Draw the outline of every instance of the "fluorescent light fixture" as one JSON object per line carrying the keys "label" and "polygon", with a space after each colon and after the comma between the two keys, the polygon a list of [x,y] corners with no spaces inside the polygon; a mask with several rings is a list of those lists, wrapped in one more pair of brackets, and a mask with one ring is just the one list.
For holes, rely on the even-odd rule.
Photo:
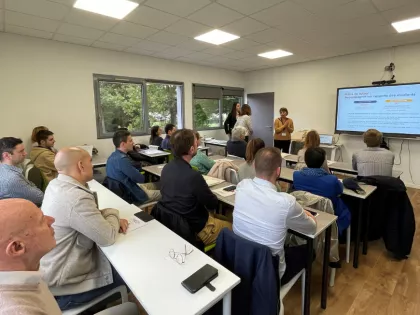
{"label": "fluorescent light fixture", "polygon": [[196,37],[194,38],[197,40],[202,41],[216,45],[219,45],[237,39],[241,37],[228,33],[216,29],[214,30]]}
{"label": "fluorescent light fixture", "polygon": [[139,4],[131,1],[125,0],[77,0],[73,7],[80,9],[99,14],[111,17],[118,19],[122,19],[136,8]]}
{"label": "fluorescent light fixture", "polygon": [[401,33],[420,29],[420,17],[416,17],[418,18],[413,18],[397,22],[392,23],[392,26],[396,29],[398,33]]}
{"label": "fluorescent light fixture", "polygon": [[274,51],[267,52],[259,54],[258,55],[258,56],[270,59],[274,59],[282,57],[284,57],[289,56],[294,54],[283,50],[276,50]]}

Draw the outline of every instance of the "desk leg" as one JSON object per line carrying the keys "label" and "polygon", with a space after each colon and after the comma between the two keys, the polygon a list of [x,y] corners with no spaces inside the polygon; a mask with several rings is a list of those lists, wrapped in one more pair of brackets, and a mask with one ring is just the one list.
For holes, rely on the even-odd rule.
{"label": "desk leg", "polygon": [[223,315],[230,315],[231,313],[231,291],[230,291],[224,296],[223,301]]}
{"label": "desk leg", "polygon": [[363,199],[360,199],[359,204],[358,214],[358,218],[356,236],[355,244],[354,249],[354,253],[353,266],[354,268],[358,268],[359,257],[359,253],[361,237],[361,225],[363,213]]}
{"label": "desk leg", "polygon": [[310,310],[311,288],[311,275],[312,271],[313,255],[313,239],[307,239],[307,255],[306,268],[305,285],[304,306],[304,310],[303,314],[305,315],[309,315],[310,314]]}
{"label": "desk leg", "polygon": [[323,265],[322,284],[321,303],[321,307],[326,310],[327,304],[328,277],[329,259],[330,255],[331,233],[331,224],[327,229],[325,235],[324,255],[323,260]]}
{"label": "desk leg", "polygon": [[366,206],[364,210],[366,214],[365,225],[365,229],[363,237],[363,249],[362,253],[365,255],[367,255],[368,247],[368,233],[369,229],[370,213],[371,200],[371,196],[370,195],[367,207]]}

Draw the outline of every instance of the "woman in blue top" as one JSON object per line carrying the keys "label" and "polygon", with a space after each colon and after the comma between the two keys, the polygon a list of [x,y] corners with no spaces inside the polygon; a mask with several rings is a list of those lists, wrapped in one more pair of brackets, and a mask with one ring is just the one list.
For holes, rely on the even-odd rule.
{"label": "woman in blue top", "polygon": [[350,224],[351,215],[349,210],[345,203],[341,200],[340,196],[343,192],[343,185],[336,176],[329,173],[322,168],[326,155],[325,151],[321,148],[308,148],[305,153],[305,162],[307,166],[300,171],[295,171],[293,175],[293,184],[295,189],[307,192],[330,199],[333,203],[335,215],[338,216],[337,222],[339,234],[341,234]]}
{"label": "woman in blue top", "polygon": [[[215,161],[210,159],[209,157],[200,150],[198,150],[195,156],[191,159],[190,164],[191,166],[196,167],[201,174],[205,175],[209,174],[208,173],[215,163]],[[200,134],[196,131],[194,131],[195,136],[197,140],[197,146],[201,145],[200,144]]]}

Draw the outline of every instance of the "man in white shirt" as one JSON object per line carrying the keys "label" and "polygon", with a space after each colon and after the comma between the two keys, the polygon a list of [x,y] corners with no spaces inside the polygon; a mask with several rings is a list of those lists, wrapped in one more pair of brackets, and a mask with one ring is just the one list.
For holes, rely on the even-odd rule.
{"label": "man in white shirt", "polygon": [[[255,179],[245,179],[238,184],[236,191],[235,205],[233,215],[233,229],[234,233],[244,238],[269,247],[274,255],[279,255],[279,276],[283,285],[292,279],[301,269],[305,267],[306,245],[296,247],[284,248],[287,231],[289,228],[305,233],[314,233],[316,229],[316,221],[314,217],[297,203],[294,197],[286,193],[278,192],[275,184],[280,175],[282,159],[280,149],[270,147],[259,150],[254,161],[256,174]],[[286,268],[286,260],[290,266]]]}

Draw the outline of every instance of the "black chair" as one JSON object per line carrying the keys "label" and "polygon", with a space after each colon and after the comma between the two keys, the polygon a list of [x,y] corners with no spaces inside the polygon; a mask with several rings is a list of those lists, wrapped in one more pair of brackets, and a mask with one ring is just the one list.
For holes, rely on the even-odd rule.
{"label": "black chair", "polygon": [[137,201],[133,196],[131,192],[127,191],[124,185],[120,182],[107,176],[104,180],[102,184],[103,184],[103,186],[107,188],[121,198],[127,202],[133,204],[137,206],[139,206],[143,203]]}

